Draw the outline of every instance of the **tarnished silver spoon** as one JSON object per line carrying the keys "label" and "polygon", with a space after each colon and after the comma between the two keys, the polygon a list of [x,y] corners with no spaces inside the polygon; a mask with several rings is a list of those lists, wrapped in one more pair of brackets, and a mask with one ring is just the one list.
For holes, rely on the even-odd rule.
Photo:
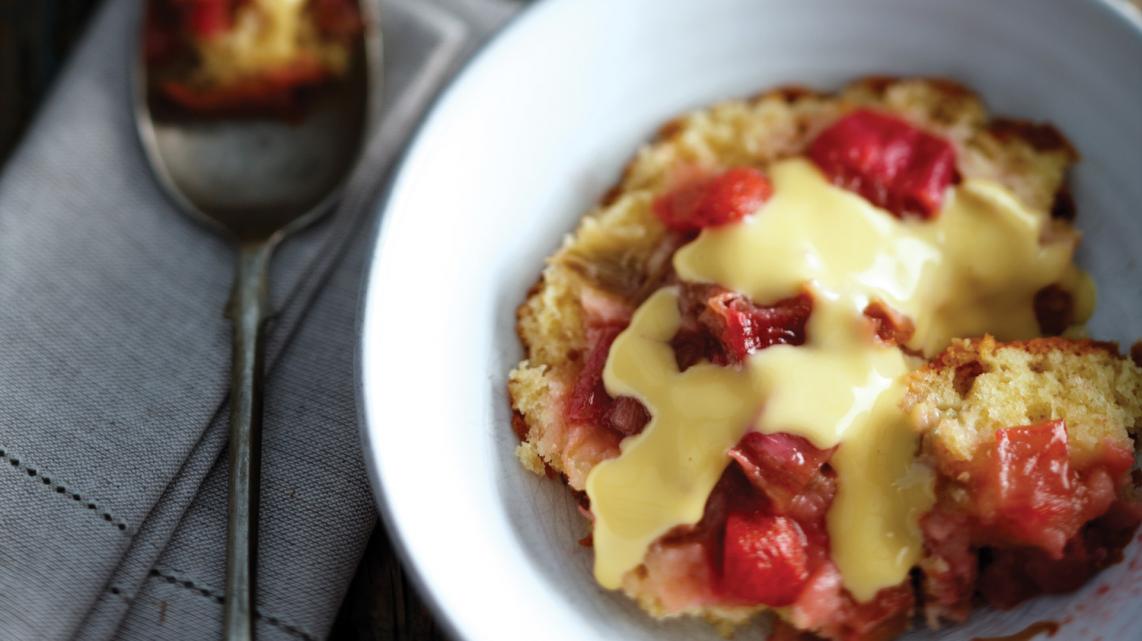
{"label": "tarnished silver spoon", "polygon": [[288,235],[319,220],[333,208],[366,140],[377,97],[380,77],[380,33],[372,1],[358,1],[364,26],[353,45],[353,61],[346,76],[319,89],[300,116],[288,121],[275,117],[223,119],[216,117],[197,117],[165,108],[151,85],[153,81],[141,40],[134,71],[134,113],[142,145],[158,184],[179,210],[234,242],[237,252],[235,280],[226,312],[234,327],[230,399],[228,528],[226,546],[225,638],[229,641],[248,641],[253,638],[254,576],[257,543],[264,325],[270,314],[266,276],[275,247]]}

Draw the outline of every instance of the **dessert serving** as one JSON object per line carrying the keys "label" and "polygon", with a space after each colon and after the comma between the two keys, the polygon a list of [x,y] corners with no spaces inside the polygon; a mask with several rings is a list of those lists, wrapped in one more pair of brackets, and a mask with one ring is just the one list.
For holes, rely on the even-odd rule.
{"label": "dessert serving", "polygon": [[595,576],[602,587],[623,591],[654,617],[703,616],[727,633],[764,610],[775,614],[774,639],[886,640],[921,620],[932,626],[966,620],[975,605],[1008,608],[1036,595],[1074,590],[1119,557],[1142,517],[1131,476],[1135,429],[1142,424],[1142,370],[1112,344],[1085,339],[1083,325],[1095,307],[1094,284],[1073,262],[1080,235],[1064,178],[1078,155],[1052,127],[989,117],[975,94],[943,80],[867,78],[830,95],[789,87],[703,109],[670,122],[629,164],[621,180],[557,251],[518,312],[518,329],[527,356],[508,377],[518,458],[530,471],[562,478],[575,494],[589,525]]}
{"label": "dessert serving", "polygon": [[145,51],[150,67],[156,71],[157,92],[169,103],[197,114],[263,114],[294,115],[302,108],[306,92],[344,74],[351,60],[353,38],[362,27],[356,0],[151,0],[148,4]]}

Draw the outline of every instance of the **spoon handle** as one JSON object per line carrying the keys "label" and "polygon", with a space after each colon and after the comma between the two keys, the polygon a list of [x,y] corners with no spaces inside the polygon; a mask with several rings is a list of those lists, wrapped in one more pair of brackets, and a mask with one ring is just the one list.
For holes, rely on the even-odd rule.
{"label": "spoon handle", "polygon": [[223,623],[226,641],[251,641],[253,637],[254,605],[254,573],[256,565],[257,531],[260,482],[260,461],[263,371],[263,326],[268,315],[267,274],[273,247],[273,242],[261,241],[240,244],[234,284],[227,313],[233,324],[233,345],[230,401],[228,519],[226,550],[226,584]]}

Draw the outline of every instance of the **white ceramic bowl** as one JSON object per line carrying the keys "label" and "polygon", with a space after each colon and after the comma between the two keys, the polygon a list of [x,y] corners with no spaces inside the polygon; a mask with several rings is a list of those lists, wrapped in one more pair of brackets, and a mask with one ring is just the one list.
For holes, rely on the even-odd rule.
{"label": "white ceramic bowl", "polygon": [[[622,0],[547,0],[526,11],[474,60],[437,104],[414,141],[388,201],[367,292],[360,363],[366,450],[380,507],[419,585],[456,636],[469,641],[714,640],[715,633],[701,622],[652,623],[623,597],[597,588],[590,574],[590,553],[575,542],[586,530],[563,486],[525,472],[515,461],[505,376],[522,354],[513,330],[514,310],[561,238],[616,178],[624,162],[665,118],[708,103],[793,81],[827,89],[867,73],[946,75],[980,91],[994,112],[1049,121],[1061,127],[1084,155],[1072,182],[1086,239],[1081,259],[1100,285],[1101,299],[1091,327],[1096,336],[1126,341],[1142,332],[1142,144],[1142,19],[1124,4],[1093,0]],[[1039,599],[1012,613],[979,613],[967,626],[911,633],[906,639],[962,639],[1015,632],[1035,620],[1067,621],[1052,641],[1122,641],[1142,638],[1135,614],[1142,606],[1142,560],[1136,543],[1127,561],[1107,571],[1074,596]]]}

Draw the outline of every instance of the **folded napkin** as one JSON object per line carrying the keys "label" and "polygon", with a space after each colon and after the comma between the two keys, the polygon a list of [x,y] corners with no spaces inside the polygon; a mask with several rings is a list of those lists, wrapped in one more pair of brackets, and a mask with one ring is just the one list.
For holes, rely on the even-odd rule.
{"label": "folded napkin", "polygon": [[[232,248],[175,211],[154,185],[134,135],[127,76],[136,4],[131,0],[108,0],[0,180],[0,640],[205,640],[221,638],[226,486],[225,454],[230,328],[222,313],[232,277]],[[324,639],[376,519],[359,447],[353,367],[361,274],[387,169],[435,91],[463,57],[515,9],[505,0],[391,0],[380,3],[385,47],[384,116],[334,218],[287,241],[276,258],[271,279],[277,314],[269,334],[257,604],[259,641]]]}

